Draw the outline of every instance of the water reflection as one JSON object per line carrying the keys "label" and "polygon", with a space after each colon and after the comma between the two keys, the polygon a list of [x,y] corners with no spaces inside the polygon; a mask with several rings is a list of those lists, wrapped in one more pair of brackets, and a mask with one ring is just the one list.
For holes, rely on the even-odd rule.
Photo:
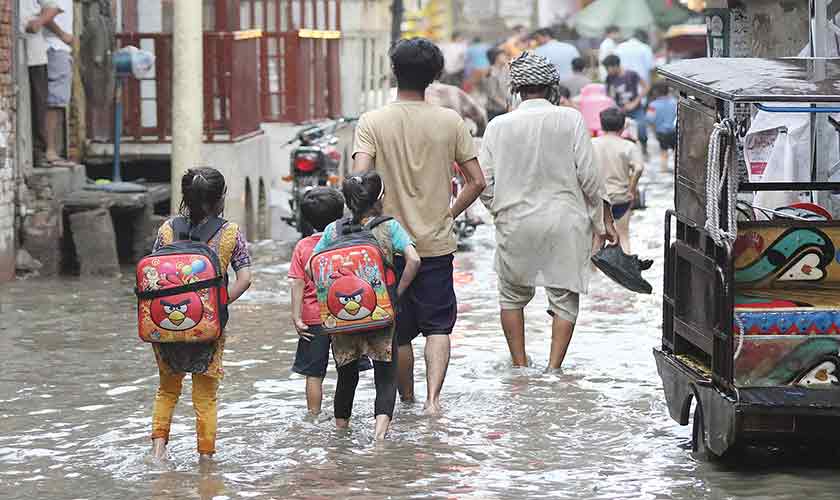
{"label": "water reflection", "polygon": [[151,481],[150,487],[149,498],[153,500],[165,500],[188,497],[204,500],[221,500],[221,498],[229,498],[225,494],[225,484],[221,475],[210,470],[204,470],[191,474],[175,472],[164,472]]}
{"label": "water reflection", "polygon": [[[491,228],[483,227],[456,260],[460,318],[453,340],[453,357],[443,397],[444,414],[438,418],[424,417],[421,404],[398,407],[390,441],[378,445],[373,442],[373,376],[362,376],[351,430],[337,432],[328,412],[320,419],[306,419],[303,379],[289,372],[297,340],[290,327],[284,264],[262,255],[255,290],[235,307],[226,354],[226,376],[221,389],[217,463],[208,469],[197,462],[191,399],[183,396],[173,423],[169,463],[162,467],[146,464],[151,405],[157,381],[151,350],[136,339],[131,284],[128,280],[24,281],[0,288],[0,378],[0,488],[4,499],[125,498],[460,498],[464,499],[555,498],[835,498],[839,481],[829,465],[838,461],[814,459],[796,469],[784,464],[801,463],[799,454],[757,453],[735,464],[712,465],[699,463],[690,456],[689,429],[677,426],[668,416],[650,349],[660,341],[660,296],[637,296],[618,289],[601,277],[594,281],[591,295],[583,300],[580,321],[563,372],[546,373],[550,332],[543,294],[527,312],[527,344],[531,365],[513,370],[498,323]],[[663,212],[671,203],[671,185],[648,179],[649,210],[637,213],[633,228],[635,249],[658,262],[650,274],[656,290],[661,286],[661,241]],[[336,379],[332,367],[325,383],[325,409],[330,409]],[[423,362],[417,364],[417,394],[424,394]]]}

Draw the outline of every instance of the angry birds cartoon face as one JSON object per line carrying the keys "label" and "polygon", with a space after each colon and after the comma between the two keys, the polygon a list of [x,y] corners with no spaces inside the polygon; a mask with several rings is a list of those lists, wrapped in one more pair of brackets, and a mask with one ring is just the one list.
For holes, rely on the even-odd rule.
{"label": "angry birds cartoon face", "polygon": [[203,314],[203,305],[199,296],[193,292],[181,294],[155,299],[151,305],[151,317],[154,323],[161,328],[172,331],[184,331],[194,327],[200,322]]}
{"label": "angry birds cartoon face", "polygon": [[367,282],[352,274],[345,274],[334,282],[328,293],[328,309],[333,316],[339,319],[347,321],[355,321],[365,319],[373,313],[377,306],[377,299],[373,287]]}

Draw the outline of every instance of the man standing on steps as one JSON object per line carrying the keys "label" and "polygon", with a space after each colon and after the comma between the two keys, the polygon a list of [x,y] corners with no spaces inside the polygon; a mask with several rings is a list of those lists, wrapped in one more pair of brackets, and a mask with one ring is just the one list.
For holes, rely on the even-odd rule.
{"label": "man standing on steps", "polygon": [[[375,168],[384,181],[384,213],[397,218],[413,237],[422,260],[421,267],[412,285],[400,299],[400,311],[397,323],[399,389],[403,402],[414,401],[414,358],[412,341],[421,334],[426,338],[425,352],[427,387],[426,412],[434,415],[440,411],[440,394],[450,359],[450,335],[455,325],[457,309],[453,278],[453,260],[457,245],[453,230],[455,218],[476,200],[485,187],[484,177],[479,164],[473,140],[464,121],[455,111],[424,102],[426,89],[443,72],[444,60],[440,49],[428,39],[416,38],[397,42],[390,51],[392,67],[398,83],[398,100],[380,109],[364,114],[358,123],[354,153],[354,170],[358,173]],[[460,165],[466,185],[450,209],[451,172],[453,163]]]}
{"label": "man standing on steps", "polygon": [[47,103],[49,108],[47,114],[47,140],[46,159],[49,164],[55,166],[71,166],[75,164],[62,157],[59,153],[60,138],[64,129],[63,121],[70,102],[73,76],[73,60],[72,56],[73,30],[73,0],[56,0],[61,11],[51,22],[46,25],[47,29],[44,36],[48,44],[47,54],[48,58],[48,86]]}
{"label": "man standing on steps", "polygon": [[48,27],[61,12],[61,8],[55,0],[20,0],[19,4],[21,25],[21,32],[24,37],[30,87],[31,114],[33,149],[33,161],[36,166],[43,166],[47,147],[48,58],[47,52],[48,44],[45,37]]}

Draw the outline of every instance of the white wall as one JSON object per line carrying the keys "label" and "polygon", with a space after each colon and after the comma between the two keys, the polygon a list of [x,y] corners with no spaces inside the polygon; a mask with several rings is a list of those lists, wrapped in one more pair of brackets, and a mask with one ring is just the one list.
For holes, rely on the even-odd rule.
{"label": "white wall", "polygon": [[383,105],[386,101],[390,84],[390,66],[387,53],[390,47],[390,0],[343,0],[342,7],[341,83],[343,113],[347,116],[357,116],[364,112]]}
{"label": "white wall", "polygon": [[138,18],[138,31],[142,33],[154,33],[163,31],[163,12],[161,0],[141,0],[137,2]]}
{"label": "white wall", "polygon": [[[250,241],[269,236],[265,234],[257,234],[259,207],[259,181],[263,180],[265,189],[266,203],[270,206],[271,198],[269,184],[274,174],[269,156],[269,136],[261,135],[256,137],[235,143],[204,143],[201,149],[202,165],[210,166],[222,172],[226,179],[227,191],[225,214],[226,218],[240,225]],[[255,226],[249,234],[246,223],[248,210],[252,210]],[[246,206],[245,186],[246,180],[250,183],[252,195],[250,207]],[[270,220],[264,223],[270,228]]]}

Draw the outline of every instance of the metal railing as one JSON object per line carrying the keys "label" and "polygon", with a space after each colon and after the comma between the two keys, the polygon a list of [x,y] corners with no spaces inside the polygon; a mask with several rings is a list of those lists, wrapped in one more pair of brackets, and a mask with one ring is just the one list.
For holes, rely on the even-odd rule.
{"label": "metal railing", "polygon": [[299,123],[341,116],[340,68],[341,0],[217,0],[216,12],[224,11],[227,5],[235,15],[216,19],[217,28],[223,25],[235,25],[242,29],[261,29],[265,34],[260,43],[260,86],[263,120],[269,122],[277,121]]}
{"label": "metal railing", "polygon": [[341,101],[339,71],[339,39],[312,38],[303,36],[299,31],[266,33],[260,41],[260,92],[263,120],[269,122],[287,122],[300,123],[341,115]]}
{"label": "metal railing", "polygon": [[[205,5],[204,19],[206,30],[204,36],[204,115],[206,142],[233,141],[260,132],[259,122],[281,122],[302,123],[341,116],[340,46],[342,9],[340,0],[216,0]],[[155,74],[141,81],[128,81],[124,93],[125,104],[124,135],[126,141],[167,142],[171,137],[172,37],[170,33],[125,32],[117,35],[118,46],[135,45],[156,55]],[[124,29],[137,31],[140,0],[124,0],[125,10]],[[237,30],[262,30],[260,38],[236,39]]]}
{"label": "metal railing", "polygon": [[[204,129],[206,142],[233,142],[260,133],[261,112],[260,103],[259,53],[260,39],[259,33],[220,32],[205,32],[203,65],[204,79]],[[126,83],[123,97],[124,103],[123,135],[125,141],[144,142],[167,142],[171,140],[172,128],[171,116],[172,104],[172,35],[167,33],[124,33],[116,35],[120,46],[133,45],[152,52],[156,58],[154,71],[149,77],[139,80],[129,79]]]}

